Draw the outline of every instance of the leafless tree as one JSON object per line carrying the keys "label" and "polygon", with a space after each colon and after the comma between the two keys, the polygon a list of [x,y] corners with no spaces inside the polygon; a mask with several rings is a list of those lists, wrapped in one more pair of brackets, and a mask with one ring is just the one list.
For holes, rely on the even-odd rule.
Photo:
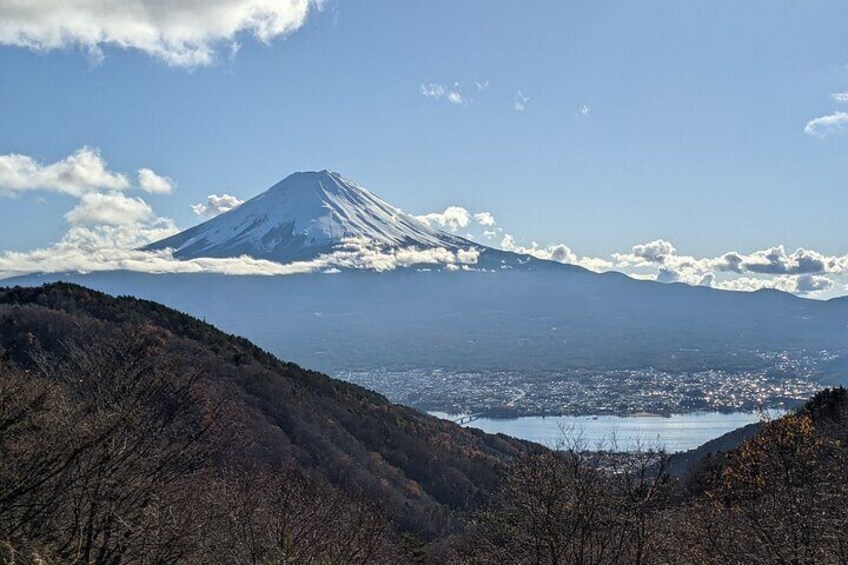
{"label": "leafless tree", "polygon": [[214,534],[206,537],[203,559],[207,563],[236,564],[274,563],[308,564],[329,563],[350,564],[397,563],[399,557],[390,538],[390,524],[375,505],[353,499],[323,481],[312,479],[289,467],[271,472],[267,469],[230,474],[215,484],[208,492]]}
{"label": "leafless tree", "polygon": [[483,516],[473,529],[473,542],[458,560],[473,563],[505,562],[510,563],[559,564],[651,563],[661,534],[651,520],[666,502],[669,486],[664,453],[652,451],[627,454],[589,452],[579,440],[566,439],[559,450],[524,457],[515,462],[497,507]]}

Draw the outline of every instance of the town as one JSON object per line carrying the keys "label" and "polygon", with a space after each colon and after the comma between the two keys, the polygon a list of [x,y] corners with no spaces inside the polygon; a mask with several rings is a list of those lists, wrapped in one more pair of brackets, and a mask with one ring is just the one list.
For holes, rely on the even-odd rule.
{"label": "town", "polygon": [[427,411],[455,414],[478,414],[496,418],[554,415],[637,415],[641,414],[664,415],[704,411],[734,412],[773,408],[790,408],[804,401],[820,388],[818,366],[834,357],[828,351],[811,353],[760,352],[765,368],[740,371],[721,369],[692,372],[670,372],[652,368],[595,370],[575,369],[536,374],[510,371],[479,371],[459,372],[440,370],[426,370],[351,372],[337,375],[345,380],[384,394],[392,401]]}

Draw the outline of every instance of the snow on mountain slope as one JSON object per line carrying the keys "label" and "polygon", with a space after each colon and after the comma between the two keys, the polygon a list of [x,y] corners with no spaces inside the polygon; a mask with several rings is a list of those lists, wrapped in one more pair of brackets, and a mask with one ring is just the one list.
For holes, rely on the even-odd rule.
{"label": "snow on mountain slope", "polygon": [[234,209],[185,231],[147,246],[145,250],[173,249],[175,257],[182,259],[205,257],[232,257],[244,255],[283,263],[311,259],[340,248],[346,240],[357,239],[388,248],[443,248],[453,251],[477,246],[473,242],[430,227],[387,203],[363,187],[333,171],[294,173],[268,190]]}

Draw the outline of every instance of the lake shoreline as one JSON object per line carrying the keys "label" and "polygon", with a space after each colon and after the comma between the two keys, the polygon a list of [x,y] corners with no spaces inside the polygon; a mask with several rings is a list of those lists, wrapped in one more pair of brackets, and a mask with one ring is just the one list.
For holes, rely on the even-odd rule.
{"label": "lake shoreline", "polygon": [[607,414],[591,414],[563,416],[527,416],[515,418],[492,418],[478,414],[454,414],[432,411],[427,414],[493,434],[502,434],[556,448],[562,444],[577,441],[590,450],[605,451],[610,450],[626,452],[649,448],[664,449],[670,453],[687,451],[734,430],[756,422],[781,416],[788,411],[784,408],[731,412],[707,411],[667,415],[669,416],[638,414],[627,416]]}
{"label": "lake shoreline", "polygon": [[685,411],[661,411],[651,412],[647,411],[633,412],[612,410],[608,411],[544,412],[520,412],[512,413],[499,409],[495,409],[474,413],[414,407],[425,414],[444,414],[451,417],[447,419],[457,419],[471,415],[492,420],[518,420],[526,418],[591,418],[606,417],[629,418],[672,418],[678,416],[693,415],[709,413],[716,414],[760,413],[779,412],[784,413],[803,405],[802,400],[794,403],[779,403],[763,406],[745,406],[734,409],[728,408],[704,409]]}

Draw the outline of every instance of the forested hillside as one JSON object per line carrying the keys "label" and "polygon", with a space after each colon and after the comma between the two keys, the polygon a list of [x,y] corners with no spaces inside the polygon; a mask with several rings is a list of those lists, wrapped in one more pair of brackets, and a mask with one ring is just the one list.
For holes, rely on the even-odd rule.
{"label": "forested hillside", "polygon": [[[280,361],[242,339],[228,336],[197,320],[155,304],[129,298],[114,298],[76,286],[57,284],[35,289],[0,290],[0,345],[3,361],[0,372],[0,540],[41,548],[59,562],[109,562],[187,558],[205,560],[214,553],[225,562],[238,562],[248,555],[289,551],[273,541],[281,536],[305,543],[291,528],[306,528],[334,551],[356,552],[355,562],[367,562],[401,532],[413,532],[426,540],[459,531],[463,514],[481,508],[498,485],[508,460],[530,448],[528,444],[460,427],[393,404],[377,394]],[[267,539],[249,542],[258,547],[242,548],[245,522],[260,524]],[[238,555],[224,558],[215,545],[227,539]],[[296,506],[309,503],[308,512]]]}

